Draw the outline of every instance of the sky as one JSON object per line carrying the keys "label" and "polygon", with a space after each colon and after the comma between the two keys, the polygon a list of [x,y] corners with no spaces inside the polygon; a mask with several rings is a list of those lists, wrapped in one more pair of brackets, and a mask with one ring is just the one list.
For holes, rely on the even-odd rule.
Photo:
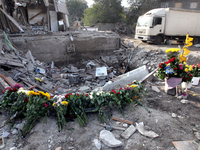
{"label": "sky", "polygon": [[[127,0],[122,0],[122,6],[127,7],[128,7],[128,5]],[[95,2],[92,0],[86,0],[86,2],[87,2],[89,7]]]}

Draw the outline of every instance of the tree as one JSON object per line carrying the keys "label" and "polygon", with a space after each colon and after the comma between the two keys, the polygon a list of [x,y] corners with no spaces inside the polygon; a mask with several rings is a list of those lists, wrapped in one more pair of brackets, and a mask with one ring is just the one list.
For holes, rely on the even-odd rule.
{"label": "tree", "polygon": [[88,9],[87,2],[84,0],[66,0],[67,4],[67,6],[69,13],[69,20],[70,24],[73,24],[74,21],[80,21],[81,19],[81,17],[82,19],[84,15],[84,11],[87,7]]}
{"label": "tree", "polygon": [[123,7],[121,5],[121,1],[123,0],[94,0],[95,2],[95,4],[93,4],[92,8],[89,8],[85,10],[84,15],[84,24],[87,25],[91,25],[97,23],[114,23],[121,22],[122,18]]}
{"label": "tree", "polygon": [[142,15],[148,11],[155,8],[157,5],[158,1],[154,0],[128,0],[128,1],[131,6],[127,12],[126,13],[126,20],[125,18],[126,23],[134,25],[135,24],[136,24],[138,17]]}

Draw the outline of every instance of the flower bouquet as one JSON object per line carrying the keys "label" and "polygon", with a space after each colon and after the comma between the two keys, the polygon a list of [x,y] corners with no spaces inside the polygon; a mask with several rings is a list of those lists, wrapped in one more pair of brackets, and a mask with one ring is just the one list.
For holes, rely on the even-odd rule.
{"label": "flower bouquet", "polygon": [[37,120],[44,116],[46,116],[49,108],[52,104],[50,100],[49,102],[50,97],[49,93],[45,93],[41,91],[37,92],[31,91],[28,92],[29,101],[27,105],[26,106],[26,111],[24,115],[25,115],[26,122],[23,129],[22,130],[22,136],[25,136],[35,125]]}
{"label": "flower bouquet", "polygon": [[52,100],[53,102],[53,106],[57,113],[57,117],[58,121],[57,122],[59,129],[60,132],[62,128],[62,127],[66,125],[65,114],[66,116],[67,110],[68,102],[64,100],[65,98],[65,96],[59,95],[55,95]]}

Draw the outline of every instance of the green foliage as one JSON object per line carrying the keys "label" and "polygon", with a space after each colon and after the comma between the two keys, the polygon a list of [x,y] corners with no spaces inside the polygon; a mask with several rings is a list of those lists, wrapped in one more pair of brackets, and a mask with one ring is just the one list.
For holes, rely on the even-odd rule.
{"label": "green foliage", "polygon": [[122,18],[123,8],[121,5],[121,0],[95,0],[95,4],[93,4],[92,8],[89,8],[85,10],[84,15],[84,25],[92,25],[98,23],[114,23],[121,22]]}
{"label": "green foliage", "polygon": [[71,25],[72,25],[74,21],[80,21],[81,17],[82,19],[84,15],[84,11],[87,7],[88,9],[87,2],[84,0],[66,0],[67,4],[67,6],[69,13],[69,21]]}
{"label": "green foliage", "polygon": [[137,23],[137,21],[138,17],[142,15],[148,11],[155,8],[157,5],[158,1],[150,0],[146,1],[148,0],[129,0],[129,3],[131,6],[126,13],[126,16],[124,20],[127,24],[129,24],[133,25]]}

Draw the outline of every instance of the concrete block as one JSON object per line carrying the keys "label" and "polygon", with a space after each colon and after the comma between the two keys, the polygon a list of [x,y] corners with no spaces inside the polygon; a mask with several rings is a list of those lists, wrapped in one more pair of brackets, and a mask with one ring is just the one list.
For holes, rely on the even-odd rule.
{"label": "concrete block", "polygon": [[132,125],[130,125],[121,135],[122,138],[127,139],[136,131],[136,128]]}
{"label": "concrete block", "polygon": [[114,82],[110,83],[110,82],[106,84],[103,86],[103,90],[112,90],[115,86],[122,85],[120,86],[125,86],[129,84],[134,80],[138,80],[138,81],[142,79],[147,75],[149,74],[149,73],[145,65],[141,67],[140,67],[125,74],[121,75],[116,78]]}

